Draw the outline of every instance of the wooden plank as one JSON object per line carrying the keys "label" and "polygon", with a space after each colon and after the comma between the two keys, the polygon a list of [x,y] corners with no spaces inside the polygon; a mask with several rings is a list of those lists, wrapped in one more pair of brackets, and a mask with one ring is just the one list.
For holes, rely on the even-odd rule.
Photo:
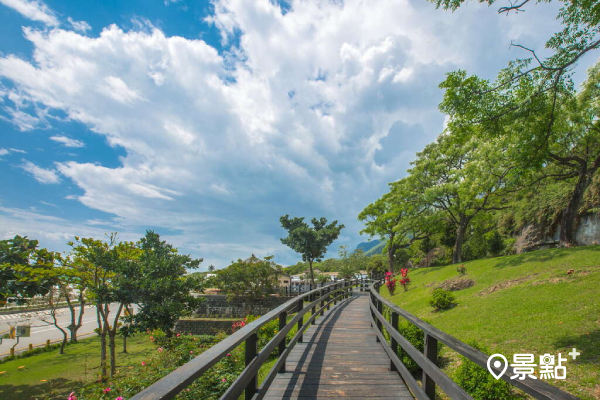
{"label": "wooden plank", "polygon": [[268,399],[330,399],[343,397],[373,399],[414,399],[404,382],[397,373],[390,372],[390,360],[381,344],[376,342],[377,335],[371,326],[368,295],[355,292],[353,298],[328,312],[304,333],[303,342],[296,345],[287,357],[286,373],[278,374],[264,396]]}

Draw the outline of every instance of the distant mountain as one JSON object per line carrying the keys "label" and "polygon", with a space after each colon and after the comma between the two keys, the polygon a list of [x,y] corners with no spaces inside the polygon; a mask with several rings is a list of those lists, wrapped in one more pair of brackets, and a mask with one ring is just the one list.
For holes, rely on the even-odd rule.
{"label": "distant mountain", "polygon": [[355,251],[360,249],[361,250],[367,255],[369,255],[380,254],[386,242],[381,240],[375,240],[360,243],[356,248]]}

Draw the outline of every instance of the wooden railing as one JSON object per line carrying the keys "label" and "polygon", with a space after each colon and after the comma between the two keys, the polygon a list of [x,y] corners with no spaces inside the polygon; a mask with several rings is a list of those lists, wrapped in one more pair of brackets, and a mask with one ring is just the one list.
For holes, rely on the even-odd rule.
{"label": "wooden railing", "polygon": [[[314,324],[317,317],[322,316],[326,310],[351,296],[352,288],[358,286],[361,291],[367,291],[371,281],[361,279],[335,283],[316,289],[292,299],[235,332],[197,357],[177,369],[133,397],[132,400],[161,399],[171,399],[183,390],[234,349],[245,342],[245,368],[220,399],[237,400],[245,391],[245,399],[261,400],[278,372],[285,372],[285,362],[294,344],[303,342],[303,334],[309,325]],[[279,319],[279,331],[262,349],[258,349],[258,330],[267,323]],[[257,379],[259,370],[276,348],[279,354],[277,361],[259,387]],[[286,347],[286,336],[297,325],[297,332]],[[304,317],[310,310],[311,315],[305,322]],[[296,313],[289,321],[287,316]]]}
{"label": "wooden railing", "polygon": [[[438,343],[442,343],[482,368],[487,369],[487,361],[489,356],[430,325],[382,297],[379,293],[379,288],[383,282],[377,281],[370,285],[370,304],[372,323],[376,331],[378,339],[382,344],[391,362],[390,368],[400,374],[416,399],[435,399],[435,388],[437,384],[451,399],[473,399],[459,385],[450,378],[437,366],[438,350]],[[516,374],[509,365],[507,370],[500,378],[538,399],[577,399],[577,398],[539,379],[509,379]],[[398,324],[400,316],[422,330],[424,334],[424,349],[423,354],[398,332]],[[420,385],[398,357],[399,346],[419,365],[423,372]],[[384,306],[389,312],[389,321],[384,316]],[[497,368],[493,368],[497,374],[501,374],[502,370]],[[390,340],[388,344],[384,330]]]}

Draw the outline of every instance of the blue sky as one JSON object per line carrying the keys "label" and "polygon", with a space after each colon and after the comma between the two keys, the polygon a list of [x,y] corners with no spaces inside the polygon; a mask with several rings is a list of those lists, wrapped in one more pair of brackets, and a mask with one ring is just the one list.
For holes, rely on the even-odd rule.
{"label": "blue sky", "polygon": [[42,245],[62,252],[73,235],[101,237],[106,232],[118,231],[122,239],[137,240],[146,229],[154,229],[183,251],[204,259],[203,270],[211,264],[222,267],[238,257],[274,255],[279,264],[295,263],[300,257],[278,241],[285,234],[278,222],[280,215],[328,217],[347,226],[330,250],[333,256],[339,245],[355,246],[362,240],[357,214],[387,190],[387,183],[401,178],[416,153],[443,130],[444,116],[436,109],[443,93],[437,88],[445,73],[459,68],[491,78],[507,61],[525,55],[509,46],[512,40],[543,51],[543,43],[556,28],[556,6],[544,4],[518,15],[498,16],[495,9],[474,3],[454,13],[443,12],[424,0],[316,1],[223,0],[205,1],[165,0],[110,1],[0,0],[0,186],[0,234],[5,238],[20,234],[41,240]]}

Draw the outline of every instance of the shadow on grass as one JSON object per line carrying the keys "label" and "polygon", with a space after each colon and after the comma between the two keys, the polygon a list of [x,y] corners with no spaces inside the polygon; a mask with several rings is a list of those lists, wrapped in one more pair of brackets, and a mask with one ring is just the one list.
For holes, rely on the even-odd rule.
{"label": "shadow on grass", "polygon": [[600,362],[600,346],[597,345],[600,343],[600,330],[595,330],[585,334],[564,336],[557,339],[553,344],[558,348],[566,348],[568,353],[575,347],[581,354],[574,360],[569,356],[565,354],[561,355],[568,358],[568,363],[583,364],[589,364],[598,365]]}
{"label": "shadow on grass", "polygon": [[535,262],[547,262],[569,256],[582,251],[591,251],[600,252],[600,246],[581,246],[582,247],[548,249],[544,250],[538,250],[520,254],[515,256],[500,258],[493,268],[500,269],[508,267],[516,267],[526,263]]}
{"label": "shadow on grass", "polygon": [[47,381],[32,385],[28,385],[24,384],[20,385],[0,385],[0,398],[3,399],[19,400],[42,399],[59,399],[64,400],[72,391],[76,391],[81,385],[81,383],[72,381],[62,378],[55,378]]}

